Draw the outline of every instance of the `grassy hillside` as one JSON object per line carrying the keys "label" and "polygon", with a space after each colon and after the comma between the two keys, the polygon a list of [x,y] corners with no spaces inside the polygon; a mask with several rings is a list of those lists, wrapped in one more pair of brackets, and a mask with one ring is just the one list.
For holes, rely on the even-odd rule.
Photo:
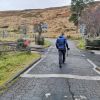
{"label": "grassy hillside", "polygon": [[63,31],[66,32],[72,31],[72,33],[75,29],[74,25],[71,23],[69,23],[68,19],[70,15],[70,8],[66,6],[67,7],[57,7],[53,8],[41,9],[31,9],[19,11],[4,11],[0,12],[0,27],[7,25],[9,26],[8,30],[14,30],[18,29],[18,26],[23,23],[27,25],[29,29],[29,33],[32,33],[33,30],[32,29],[34,24],[38,21],[38,22],[42,21],[48,23],[49,29],[48,28],[48,33],[44,34],[48,36],[49,36],[57,34]]}
{"label": "grassy hillside", "polygon": [[[67,33],[67,35],[75,33],[75,25],[74,27],[73,23],[69,22],[69,20],[68,20],[70,16],[71,12],[70,13],[70,8],[69,6],[65,6],[63,7],[56,7],[52,8],[40,9],[30,9],[18,11],[1,11],[0,14],[0,27],[7,25],[9,26],[8,30],[10,31],[17,30],[19,25],[23,24],[23,23],[27,25],[28,27],[29,34],[30,33],[34,32],[33,31],[33,27],[36,22],[40,22],[42,21],[48,23],[49,29],[48,27],[48,32],[43,34],[46,36],[53,37],[54,37],[58,35],[59,35],[59,33],[63,32]],[[90,5],[90,9],[94,9],[99,6],[100,8],[100,2],[98,1],[99,2],[95,2],[95,4],[91,6]],[[17,33],[16,31],[15,33]]]}

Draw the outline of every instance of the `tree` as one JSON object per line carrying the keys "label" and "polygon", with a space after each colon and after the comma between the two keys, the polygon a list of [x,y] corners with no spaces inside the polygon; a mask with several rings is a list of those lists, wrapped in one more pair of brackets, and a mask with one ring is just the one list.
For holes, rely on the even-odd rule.
{"label": "tree", "polygon": [[69,21],[71,21],[75,24],[76,28],[76,34],[78,31],[78,23],[79,19],[81,16],[82,12],[88,5],[88,3],[91,3],[95,0],[72,0],[71,3],[71,11],[72,13],[69,19]]}
{"label": "tree", "polygon": [[[94,38],[100,36],[100,7],[98,6],[94,7],[93,8],[91,7],[87,9],[83,12],[82,13],[81,19],[80,22],[85,24],[86,26],[87,34],[88,38],[92,38],[90,37]],[[94,10],[94,8],[95,8],[95,9]]]}

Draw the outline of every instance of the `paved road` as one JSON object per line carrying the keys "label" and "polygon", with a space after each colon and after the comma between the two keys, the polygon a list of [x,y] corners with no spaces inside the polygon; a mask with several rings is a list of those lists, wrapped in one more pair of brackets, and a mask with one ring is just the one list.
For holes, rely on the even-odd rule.
{"label": "paved road", "polygon": [[99,55],[100,51],[97,52],[97,55],[95,52],[91,51],[84,51],[83,53],[85,54],[87,58],[88,58],[92,61],[99,67],[100,67],[100,53]]}
{"label": "paved road", "polygon": [[[77,49],[72,41],[69,41],[69,45],[71,49],[69,53],[69,55],[66,60],[66,63],[64,64],[62,69],[59,69],[58,64],[58,54],[54,44],[50,47],[46,56],[43,56],[43,59],[36,64],[30,69],[28,71],[21,75],[20,79],[9,88],[5,93],[0,96],[0,100],[100,100],[100,74],[99,74],[93,70],[93,66],[88,62],[86,57]],[[52,40],[53,43],[55,43],[55,40]]]}

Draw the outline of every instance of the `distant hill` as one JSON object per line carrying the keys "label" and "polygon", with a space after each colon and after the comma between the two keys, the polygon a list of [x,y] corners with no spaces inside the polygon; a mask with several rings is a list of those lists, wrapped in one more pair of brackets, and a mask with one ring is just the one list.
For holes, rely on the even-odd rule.
{"label": "distant hill", "polygon": [[[68,20],[71,13],[70,11],[70,7],[69,6],[65,6],[63,7],[57,7],[42,9],[30,9],[13,11],[1,11],[0,14],[0,27],[5,26],[7,26],[8,25],[10,30],[17,29],[19,25],[23,24],[23,23],[27,25],[29,28],[30,32],[34,31],[33,30],[33,25],[37,22],[42,22],[40,21],[48,23],[49,28],[48,30],[48,34],[57,34],[61,32],[71,33],[75,33],[75,27],[72,22],[71,24],[69,21],[70,20]],[[100,1],[96,2],[95,3],[93,6],[89,7],[93,9],[97,6],[100,6]]]}
{"label": "distant hill", "polygon": [[55,33],[56,34],[61,32],[63,31],[67,32],[66,31],[72,30],[74,29],[74,25],[71,23],[69,23],[68,19],[70,15],[70,8],[69,6],[66,6],[62,7],[57,7],[42,9],[29,9],[18,11],[1,11],[0,14],[0,26],[8,25],[10,28],[11,29],[17,29],[19,25],[23,23],[27,24],[30,28],[31,32],[33,27],[33,26],[36,22],[40,22],[42,21],[48,23],[49,29],[48,28],[48,33],[51,34]]}

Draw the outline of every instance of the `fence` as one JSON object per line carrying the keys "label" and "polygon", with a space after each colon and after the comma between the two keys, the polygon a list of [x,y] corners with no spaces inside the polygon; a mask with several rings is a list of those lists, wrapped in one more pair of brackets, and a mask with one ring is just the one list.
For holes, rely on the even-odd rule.
{"label": "fence", "polygon": [[[17,47],[16,49],[17,45],[17,42],[7,42],[3,43],[0,43],[0,54],[3,52],[8,52],[17,51]],[[44,52],[45,49],[42,47],[34,47],[30,46],[30,50],[33,51]],[[23,51],[27,50],[25,49],[26,50],[21,50]]]}
{"label": "fence", "polygon": [[16,41],[21,38],[25,38],[30,40],[34,42],[35,38],[35,34],[26,34],[28,35],[20,34],[8,34],[10,33],[6,34],[1,33],[0,36],[0,41]]}
{"label": "fence", "polygon": [[0,54],[2,52],[6,52],[15,51],[16,49],[16,43],[14,42],[11,43],[11,42],[7,43],[0,43]]}

